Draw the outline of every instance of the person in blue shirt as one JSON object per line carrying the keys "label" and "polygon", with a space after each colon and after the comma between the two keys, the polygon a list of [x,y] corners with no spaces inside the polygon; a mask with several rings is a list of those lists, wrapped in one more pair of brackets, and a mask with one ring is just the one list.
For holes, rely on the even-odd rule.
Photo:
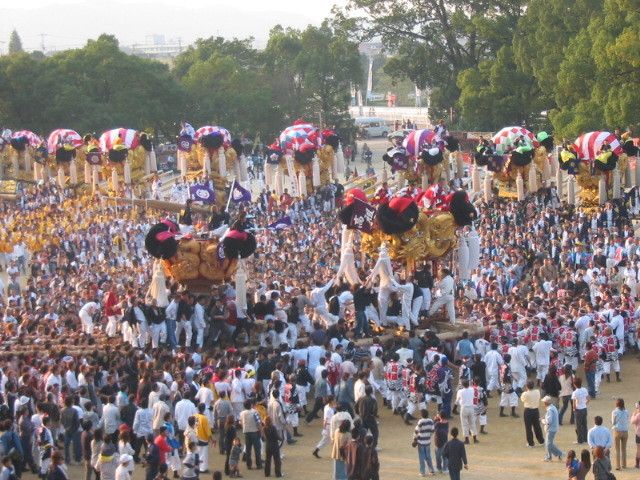
{"label": "person in blue shirt", "polygon": [[625,407],[624,399],[618,398],[616,401],[616,407],[612,413],[612,427],[615,444],[615,470],[626,469],[626,447],[630,422],[629,412]]}
{"label": "person in blue shirt", "polygon": [[469,338],[468,332],[464,331],[462,334],[462,337],[458,342],[456,346],[456,352],[457,358],[467,357],[468,358],[474,358],[475,353],[475,349],[473,343]]}
{"label": "person in blue shirt", "polygon": [[576,451],[571,449],[572,450],[568,450],[565,465],[567,468],[569,474],[569,478],[576,477],[579,467],[579,462],[576,457]]}
{"label": "person in blue shirt", "polygon": [[595,426],[590,429],[587,437],[587,441],[592,451],[597,447],[601,447],[607,456],[612,446],[612,436],[610,430],[602,425],[603,421],[602,416],[596,416],[594,420]]}
{"label": "person in blue shirt", "polygon": [[547,395],[541,400],[547,408],[544,420],[545,430],[545,446],[546,454],[544,460],[547,461],[551,461],[554,455],[555,456],[562,460],[563,452],[555,445],[554,440],[559,428],[559,414],[551,396]]}

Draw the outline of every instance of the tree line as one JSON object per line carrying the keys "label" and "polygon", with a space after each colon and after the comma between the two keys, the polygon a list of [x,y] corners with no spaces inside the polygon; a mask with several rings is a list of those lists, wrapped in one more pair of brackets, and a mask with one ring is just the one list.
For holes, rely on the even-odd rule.
{"label": "tree line", "polygon": [[384,69],[397,78],[406,77],[423,89],[430,88],[432,117],[454,114],[455,127],[476,130],[495,130],[510,124],[526,124],[536,128],[552,128],[557,136],[571,138],[584,131],[640,124],[640,29],[640,2],[636,0],[520,0],[349,0],[345,8],[335,10],[336,22],[358,40],[380,39],[391,56]]}
{"label": "tree line", "polygon": [[320,25],[300,30],[274,26],[264,50],[253,48],[253,39],[200,38],[169,66],[123,53],[114,37],[103,35],[82,47],[46,57],[40,53],[23,54],[18,36],[12,34],[9,54],[0,58],[0,124],[46,132],[63,126],[83,132],[125,126],[173,135],[181,118],[195,125],[219,124],[236,133],[257,132],[267,141],[300,116],[323,125],[347,128],[350,124],[346,110],[353,87],[365,88],[367,62],[357,52],[361,41],[381,41],[385,49],[384,72],[396,81],[409,81],[429,94],[432,119],[453,117],[450,128],[488,131],[512,124],[525,124],[534,129],[552,129],[558,137],[572,137],[589,130],[640,125],[640,29],[640,0],[349,0]]}
{"label": "tree line", "polygon": [[57,128],[72,128],[80,133],[97,132],[116,127],[134,128],[168,136],[176,135],[181,119],[197,126],[208,124],[224,126],[235,134],[259,135],[263,141],[269,142],[284,128],[299,118],[326,125],[346,128],[349,124],[347,109],[352,84],[360,81],[362,73],[357,43],[325,22],[318,26],[309,26],[303,30],[275,27],[271,30],[266,48],[260,51],[253,47],[253,38],[226,40],[220,37],[200,39],[178,56],[172,66],[156,61],[127,54],[120,50],[118,40],[110,35],[103,35],[80,48],[44,56],[41,52],[23,53],[17,34],[13,33],[10,53],[0,58],[0,124],[15,129],[29,129],[44,135]]}

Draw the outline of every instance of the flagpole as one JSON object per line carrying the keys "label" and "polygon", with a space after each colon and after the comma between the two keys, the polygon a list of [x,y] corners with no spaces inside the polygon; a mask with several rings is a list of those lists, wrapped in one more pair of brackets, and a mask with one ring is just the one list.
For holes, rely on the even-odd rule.
{"label": "flagpole", "polygon": [[227,212],[229,207],[236,181],[235,177],[229,191],[228,199],[227,204],[225,210],[225,212]]}

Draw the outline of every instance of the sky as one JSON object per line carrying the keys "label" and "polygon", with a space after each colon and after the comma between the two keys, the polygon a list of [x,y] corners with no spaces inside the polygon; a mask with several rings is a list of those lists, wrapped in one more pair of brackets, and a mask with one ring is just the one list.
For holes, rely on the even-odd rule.
{"label": "sky", "polygon": [[16,28],[26,50],[40,50],[43,41],[46,50],[80,47],[89,39],[107,33],[115,35],[123,46],[144,44],[150,35],[161,34],[167,39],[180,38],[182,44],[188,44],[201,37],[216,36],[244,38],[252,36],[256,39],[256,46],[262,47],[266,42],[270,28],[278,23],[284,26],[302,28],[309,24],[318,24],[329,15],[333,4],[344,5],[347,0],[243,0],[239,1],[227,0],[6,0],[0,0],[0,52],[6,53],[10,32]]}

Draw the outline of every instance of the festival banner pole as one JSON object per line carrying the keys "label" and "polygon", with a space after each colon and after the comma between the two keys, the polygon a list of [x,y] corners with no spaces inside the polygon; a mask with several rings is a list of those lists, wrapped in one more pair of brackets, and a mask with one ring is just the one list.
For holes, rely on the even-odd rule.
{"label": "festival banner pole", "polygon": [[226,205],[225,212],[227,212],[229,207],[236,181],[234,177],[231,187],[229,191],[228,200]]}

